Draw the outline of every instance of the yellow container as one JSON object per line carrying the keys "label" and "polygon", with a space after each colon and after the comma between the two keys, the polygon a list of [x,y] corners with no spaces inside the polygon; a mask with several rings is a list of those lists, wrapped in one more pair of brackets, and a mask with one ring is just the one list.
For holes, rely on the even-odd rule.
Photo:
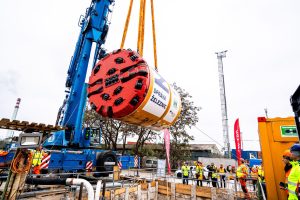
{"label": "yellow container", "polygon": [[296,142],[298,142],[298,136],[295,124],[294,117],[280,118],[272,118],[258,117],[258,125],[260,142],[262,154],[263,166],[265,177],[267,191],[267,195],[268,199],[277,200],[282,200],[287,198],[285,191],[280,189],[279,184],[281,182],[285,182],[284,164],[282,160],[282,156],[284,151],[292,146]]}

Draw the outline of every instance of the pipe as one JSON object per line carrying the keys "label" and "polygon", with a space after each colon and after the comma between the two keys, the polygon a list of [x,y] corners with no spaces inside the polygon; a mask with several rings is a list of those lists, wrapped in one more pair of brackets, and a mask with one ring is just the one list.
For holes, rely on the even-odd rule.
{"label": "pipe", "polygon": [[8,175],[4,175],[6,176],[0,176],[0,181],[4,181],[7,180]]}
{"label": "pipe", "polygon": [[83,183],[81,183],[80,186],[80,188],[78,200],[82,200],[83,187]]}
{"label": "pipe", "polygon": [[99,200],[100,196],[101,186],[102,182],[100,179],[97,183],[96,187],[95,196],[95,200]]}
{"label": "pipe", "polygon": [[103,184],[102,196],[101,200],[105,200],[105,194],[106,186],[106,182],[104,179]]}
{"label": "pipe", "polygon": [[92,185],[87,181],[83,179],[77,179],[71,178],[67,178],[66,183],[66,185],[80,185],[82,182],[85,187],[88,193],[88,200],[94,200],[94,191]]}
{"label": "pipe", "polygon": [[64,178],[66,179],[60,178],[39,178],[27,177],[26,180],[26,184],[41,185],[66,185],[66,180],[68,179]]}
{"label": "pipe", "polygon": [[35,197],[39,195],[49,196],[46,194],[56,195],[61,193],[65,193],[68,191],[65,189],[59,189],[55,190],[44,190],[38,191],[26,192],[22,192],[22,193],[18,195],[18,199],[23,199],[33,197]]}

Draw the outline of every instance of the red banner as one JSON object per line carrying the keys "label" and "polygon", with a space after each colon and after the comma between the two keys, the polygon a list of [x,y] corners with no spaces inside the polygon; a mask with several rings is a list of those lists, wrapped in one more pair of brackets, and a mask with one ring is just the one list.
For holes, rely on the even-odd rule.
{"label": "red banner", "polygon": [[167,164],[168,170],[168,174],[170,174],[171,173],[170,160],[169,161],[170,153],[170,133],[168,129],[164,129],[164,137],[166,152]]}
{"label": "red banner", "polygon": [[240,165],[241,153],[241,137],[240,132],[239,119],[236,119],[235,123],[234,124],[234,135],[235,141],[236,151],[236,155],[238,162],[239,166]]}

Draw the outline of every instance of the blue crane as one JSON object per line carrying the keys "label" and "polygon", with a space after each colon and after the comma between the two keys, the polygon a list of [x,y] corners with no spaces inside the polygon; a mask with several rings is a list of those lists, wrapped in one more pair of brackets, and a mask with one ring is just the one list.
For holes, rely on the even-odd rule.
{"label": "blue crane", "polygon": [[71,59],[66,82],[66,96],[62,106],[59,110],[56,124],[67,128],[64,130],[53,132],[49,138],[44,142],[43,147],[47,149],[56,149],[55,153],[50,151],[51,158],[49,162],[48,169],[60,169],[66,171],[73,171],[84,170],[88,164],[88,162],[92,162],[97,171],[112,171],[112,166],[105,167],[106,163],[113,163],[109,165],[115,165],[117,161],[116,155],[110,151],[106,151],[90,147],[90,133],[89,128],[82,129],[82,126],[87,97],[87,85],[85,82],[87,71],[93,44],[95,44],[95,49],[93,62],[93,66],[95,66],[96,61],[105,55],[104,45],[109,27],[108,17],[110,12],[112,12],[111,7],[114,3],[114,0],[92,0],[90,7],[87,8],[85,16],[81,16],[79,23],[81,28],[74,54]]}
{"label": "blue crane", "polygon": [[96,62],[99,59],[105,54],[103,47],[109,27],[108,16],[109,12],[111,12],[110,7],[114,0],[100,0],[102,1],[93,0],[90,7],[88,8],[84,17],[82,15],[80,22],[81,29],[73,56],[72,56],[68,72],[66,83],[66,97],[62,106],[59,110],[57,121],[57,124],[67,128],[66,130],[53,133],[53,137],[45,143],[45,146],[58,146],[89,147],[89,138],[85,136],[85,131],[83,131],[82,126],[83,119],[86,102],[86,85],[85,80],[88,66],[93,43],[96,44],[94,55],[93,67]]}

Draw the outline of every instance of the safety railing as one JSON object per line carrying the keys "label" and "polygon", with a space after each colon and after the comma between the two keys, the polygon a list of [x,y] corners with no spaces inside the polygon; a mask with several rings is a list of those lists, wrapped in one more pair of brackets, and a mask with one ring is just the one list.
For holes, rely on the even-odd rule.
{"label": "safety railing", "polygon": [[[116,188],[135,187],[139,185],[159,180],[165,182],[166,186],[159,186],[160,189],[167,194],[168,194],[173,190],[179,193],[183,190],[190,191],[190,195],[202,195],[200,191],[208,191],[211,195],[213,194],[226,193],[226,195],[230,195],[232,193],[235,197],[239,197],[243,198],[243,193],[239,182],[234,176],[229,179],[227,175],[225,181],[225,185],[221,183],[219,177],[217,180],[207,179],[202,180],[202,187],[197,187],[197,181],[199,181],[195,177],[191,177],[187,178],[188,182],[186,187],[183,183],[183,178],[177,178],[174,174],[174,170],[172,170],[172,174],[167,174],[165,169],[150,168],[138,169],[132,168],[134,169],[121,170],[117,170],[102,172],[74,172],[66,173],[68,172],[60,173],[53,172],[46,174],[42,174],[38,175],[30,174],[31,177],[47,178],[64,177],[69,177],[71,176],[78,179],[83,178],[90,178],[90,182],[95,184],[100,179],[106,183],[106,188],[115,190]],[[247,183],[247,187],[250,194],[252,198],[257,198],[256,192],[258,188],[253,186],[253,178],[248,176]],[[115,180],[112,175],[120,171],[122,178],[121,180]],[[110,174],[109,177],[94,178],[94,176],[97,177],[103,173]],[[259,199],[266,199],[264,193],[262,193],[262,197]],[[175,186],[167,186],[167,183],[173,184]],[[260,190],[263,191],[262,187],[259,183]],[[137,171],[140,174],[137,177]]]}

